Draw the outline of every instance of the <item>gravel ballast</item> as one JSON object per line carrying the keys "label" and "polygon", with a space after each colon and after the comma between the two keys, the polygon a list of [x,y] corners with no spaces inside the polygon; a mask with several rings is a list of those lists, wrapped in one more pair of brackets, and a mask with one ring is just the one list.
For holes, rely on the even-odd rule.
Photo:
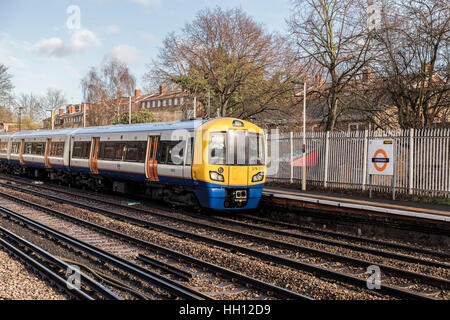
{"label": "gravel ballast", "polygon": [[30,271],[28,270],[26,266],[11,256],[0,246],[0,300],[68,300],[67,296],[59,292],[49,285],[45,280],[41,279]]}

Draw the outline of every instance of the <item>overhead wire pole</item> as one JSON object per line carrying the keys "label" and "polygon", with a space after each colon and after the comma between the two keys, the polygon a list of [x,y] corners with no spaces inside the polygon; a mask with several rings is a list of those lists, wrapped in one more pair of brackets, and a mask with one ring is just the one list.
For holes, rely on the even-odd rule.
{"label": "overhead wire pole", "polygon": [[[303,158],[302,165],[302,191],[306,191],[306,99],[307,81],[298,82],[296,81],[292,81],[293,84],[303,84],[304,88],[303,91],[304,95],[303,100],[303,132],[302,153],[302,160]],[[295,87],[294,89],[294,97],[298,97],[296,93],[295,92]]]}
{"label": "overhead wire pole", "polygon": [[86,103],[84,103],[83,106],[83,128],[87,127],[86,126]]}
{"label": "overhead wire pole", "polygon": [[130,93],[129,102],[129,124],[131,124],[131,104],[132,98],[131,100],[131,95]]}
{"label": "overhead wire pole", "polygon": [[208,90],[208,118],[211,118],[211,99],[210,90]]}
{"label": "overhead wire pole", "polygon": [[18,123],[19,131],[21,131],[21,123],[22,111],[23,107],[19,107],[19,119]]}
{"label": "overhead wire pole", "polygon": [[303,114],[303,144],[302,149],[303,157],[302,178],[302,190],[306,192],[306,80],[304,83],[304,93]]}
{"label": "overhead wire pole", "polygon": [[196,108],[197,102],[197,98],[195,95],[194,99],[193,108],[193,118],[196,119]]}

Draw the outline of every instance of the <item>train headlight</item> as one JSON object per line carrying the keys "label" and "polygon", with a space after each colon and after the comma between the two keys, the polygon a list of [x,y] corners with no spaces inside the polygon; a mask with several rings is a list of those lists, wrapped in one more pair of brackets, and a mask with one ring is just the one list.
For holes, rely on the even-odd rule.
{"label": "train headlight", "polygon": [[263,180],[264,178],[264,173],[262,172],[260,172],[256,174],[252,177],[252,182],[258,182]]}
{"label": "train headlight", "polygon": [[214,181],[224,182],[224,176],[214,171],[210,171],[210,179]]}

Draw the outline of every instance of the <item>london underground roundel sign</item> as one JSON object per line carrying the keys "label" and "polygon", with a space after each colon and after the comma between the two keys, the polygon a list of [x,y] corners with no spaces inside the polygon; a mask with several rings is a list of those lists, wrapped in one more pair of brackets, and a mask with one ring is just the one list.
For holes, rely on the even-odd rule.
{"label": "london underground roundel sign", "polygon": [[394,154],[394,144],[392,139],[388,140],[377,139],[369,141],[368,168],[369,174],[376,175],[393,175],[394,163],[395,163]]}

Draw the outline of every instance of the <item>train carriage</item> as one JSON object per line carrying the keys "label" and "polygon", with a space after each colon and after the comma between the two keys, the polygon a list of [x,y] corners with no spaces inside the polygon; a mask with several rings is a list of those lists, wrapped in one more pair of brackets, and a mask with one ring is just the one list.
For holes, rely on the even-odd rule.
{"label": "train carriage", "polygon": [[0,136],[0,143],[7,139],[7,148],[10,155],[10,162],[36,177],[45,175],[51,179],[94,189],[109,188],[117,192],[139,192],[154,198],[171,202],[221,210],[235,210],[256,208],[260,199],[265,179],[265,147],[263,131],[254,124],[234,118],[219,118],[221,119],[126,125],[45,131],[23,132],[7,136]]}
{"label": "train carriage", "polygon": [[10,134],[0,135],[0,167],[2,164],[5,165],[9,162],[10,152],[10,139],[11,135]]}

